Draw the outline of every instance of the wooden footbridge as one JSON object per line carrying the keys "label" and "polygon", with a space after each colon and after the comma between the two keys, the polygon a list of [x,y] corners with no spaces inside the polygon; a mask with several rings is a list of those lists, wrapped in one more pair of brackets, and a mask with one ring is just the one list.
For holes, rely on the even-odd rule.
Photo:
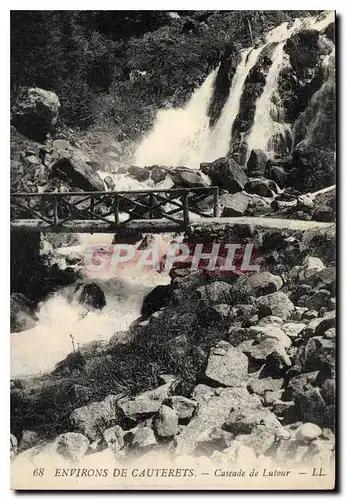
{"label": "wooden footbridge", "polygon": [[321,222],[270,218],[272,217],[240,217],[224,218],[220,217],[219,188],[214,186],[189,188],[128,191],[45,193],[11,193],[11,230],[35,232],[78,233],[108,233],[130,235],[145,233],[185,232],[188,228],[192,230],[205,227],[209,227],[216,230],[231,226],[284,229],[301,232],[310,229],[328,229],[335,224]]}
{"label": "wooden footbridge", "polygon": [[189,226],[194,215],[200,218],[210,218],[219,217],[219,187],[209,186],[180,189],[166,189],[125,191],[46,193],[11,193],[11,229],[41,232],[106,233],[121,233],[125,234],[147,232],[151,233],[170,232],[184,232]]}

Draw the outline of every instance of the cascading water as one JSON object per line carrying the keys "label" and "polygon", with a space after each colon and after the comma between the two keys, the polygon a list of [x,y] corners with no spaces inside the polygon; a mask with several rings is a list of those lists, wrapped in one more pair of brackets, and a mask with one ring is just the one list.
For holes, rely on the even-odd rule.
{"label": "cascading water", "polygon": [[209,131],[209,118],[207,113],[210,100],[212,96],[214,83],[218,69],[214,69],[209,75],[200,88],[195,91],[190,100],[184,108],[163,110],[158,112],[152,131],[144,139],[137,149],[135,161],[136,165],[140,166],[157,165],[164,165],[172,167],[183,166],[195,167],[198,168],[200,163],[200,152],[208,137]]}
{"label": "cascading water", "polygon": [[278,147],[282,150],[283,143],[289,151],[290,140],[292,136],[291,125],[284,122],[278,90],[278,79],[281,71],[285,65],[289,65],[288,57],[284,50],[284,44],[294,33],[304,29],[312,29],[321,31],[334,21],[334,14],[331,12],[323,16],[315,18],[297,19],[289,29],[286,22],[276,30],[280,40],[274,52],[272,64],[268,73],[264,89],[256,104],[256,110],[253,124],[247,142],[248,150],[248,154],[254,149],[260,149],[266,153],[269,158],[275,155]]}
{"label": "cascading water", "polygon": [[256,63],[260,53],[263,49],[263,47],[255,49],[248,49],[242,52],[241,60],[237,67],[232,83],[229,96],[223,109],[221,115],[214,128],[211,130],[205,147],[202,147],[201,155],[202,161],[212,161],[226,155],[229,148],[230,134],[235,119],[239,110],[240,101],[243,89],[244,83],[248,74]]}
{"label": "cascading water", "polygon": [[[247,76],[256,63],[264,47],[273,42],[277,43],[272,56],[272,62],[262,94],[256,103],[254,122],[248,140],[248,150],[255,148],[263,149],[270,156],[275,148],[275,139],[290,132],[290,127],[282,121],[280,114],[280,104],[277,98],[277,82],[280,71],[287,61],[283,48],[285,42],[296,30],[310,28],[321,31],[334,20],[334,13],[330,12],[315,19],[298,20],[290,27],[285,23],[270,32],[261,47],[244,50],[232,81],[229,97],[214,128],[209,130],[208,106],[212,96],[217,69],[212,71],[200,88],[196,90],[184,108],[159,111],[153,128],[138,147],[135,162],[138,166],[161,165],[173,167],[181,166],[198,167],[201,161],[210,161],[227,154],[231,137],[232,126],[238,113],[244,84]],[[12,376],[31,374],[52,369],[54,365],[71,351],[71,334],[76,344],[81,345],[91,340],[107,339],[115,333],[125,330],[139,315],[143,297],[156,285],[170,282],[169,276],[154,272],[143,275],[134,266],[122,270],[117,276],[104,276],[101,283],[106,293],[107,306],[101,311],[84,314],[81,306],[66,299],[66,290],[56,294],[42,304],[38,314],[39,320],[35,327],[29,330],[11,335],[12,353]],[[118,190],[140,189],[154,187],[150,181],[138,182],[123,174],[116,174],[114,178]],[[109,235],[83,237],[80,248],[69,249],[84,252],[87,245],[97,242],[107,245],[112,241]],[[161,187],[172,187],[172,182],[168,176]],[[327,66],[332,59],[331,55],[325,62]],[[103,178],[110,173],[99,172]],[[311,124],[310,133],[315,129]],[[318,94],[313,99],[317,100]]]}

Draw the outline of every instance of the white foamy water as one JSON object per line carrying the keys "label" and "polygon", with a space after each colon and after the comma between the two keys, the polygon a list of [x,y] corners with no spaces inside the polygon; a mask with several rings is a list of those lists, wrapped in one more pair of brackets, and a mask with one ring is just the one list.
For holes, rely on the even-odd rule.
{"label": "white foamy water", "polygon": [[255,49],[248,49],[243,51],[240,62],[237,67],[235,74],[233,78],[229,96],[224,106],[220,116],[215,126],[210,132],[206,146],[201,153],[204,161],[212,161],[227,155],[229,148],[231,133],[234,121],[239,111],[241,97],[245,80],[251,70],[256,63],[259,55],[263,49],[263,47]]}
{"label": "white foamy water", "polygon": [[152,131],[145,137],[139,146],[136,153],[135,160],[136,165],[140,166],[157,165],[164,165],[172,167],[183,166],[198,168],[201,160],[201,152],[208,138],[209,130],[209,118],[207,113],[213,90],[214,83],[218,68],[210,73],[201,87],[194,92],[191,98],[184,108],[176,109],[160,110],[157,115]]}
{"label": "white foamy water", "polygon": [[282,141],[287,142],[288,137],[292,135],[291,125],[284,122],[283,113],[278,91],[278,81],[280,73],[284,66],[290,64],[288,55],[284,52],[284,46],[287,40],[294,34],[304,29],[314,29],[322,32],[330,23],[334,21],[335,17],[334,12],[327,12],[322,15],[314,18],[296,19],[290,28],[286,22],[271,32],[266,38],[267,42],[274,41],[279,42],[272,57],[272,64],[267,75],[265,86],[261,95],[256,103],[256,108],[254,120],[247,142],[249,155],[252,149],[260,149],[265,152],[269,158],[275,155],[276,149]]}
{"label": "white foamy water", "polygon": [[[38,321],[35,327],[29,330],[11,334],[11,377],[17,377],[31,375],[52,370],[56,364],[72,351],[71,334],[77,347],[95,340],[107,340],[116,333],[126,331],[134,320],[140,316],[140,310],[145,297],[156,285],[169,283],[170,279],[167,273],[159,273],[152,269],[138,271],[133,264],[117,265],[116,271],[111,270],[103,270],[100,276],[90,277],[86,280],[96,282],[103,289],[106,299],[106,306],[101,310],[87,311],[82,305],[68,299],[69,291],[73,286],[56,293],[41,304],[38,314]],[[83,256],[89,245],[100,244],[107,247],[111,242],[113,236],[99,234],[95,235],[81,235],[82,245],[70,248]],[[162,245],[168,245],[170,236],[162,239]],[[68,252],[65,247],[61,254]]]}
{"label": "white foamy water", "polygon": [[[321,31],[335,19],[335,12],[327,12],[315,18],[298,20],[290,27],[285,23],[271,31],[261,47],[244,50],[231,85],[229,97],[213,130],[209,129],[208,109],[218,68],[211,72],[201,87],[196,90],[184,108],[164,110],[158,112],[153,128],[140,144],[136,153],[136,164],[140,166],[159,165],[174,167],[181,166],[198,167],[201,161],[209,161],[227,154],[231,136],[232,125],[238,113],[245,80],[265,46],[273,42],[279,43],[274,50],[273,61],[266,78],[266,83],[261,96],[257,101],[254,122],[248,141],[249,150],[259,148],[271,155],[274,149],[277,138],[291,132],[289,127],[282,120],[277,92],[277,82],[280,71],[287,60],[283,47],[285,42],[296,30],[310,28]],[[143,298],[158,284],[164,284],[171,281],[166,274],[160,274],[153,270],[146,272],[139,271],[133,266],[124,266],[114,274],[108,273],[95,279],[105,291],[107,304],[102,311],[86,311],[82,306],[68,300],[66,289],[45,300],[38,312],[39,319],[35,327],[29,330],[11,335],[12,357],[12,376],[17,377],[51,370],[57,362],[64,358],[72,349],[71,334],[76,346],[95,340],[107,340],[114,334],[128,329],[129,325],[139,316]],[[99,172],[102,178],[110,174],[115,183],[115,190],[122,191],[172,187],[172,180],[168,177],[162,183],[154,185],[152,180],[140,182],[125,174]],[[97,243],[109,245],[113,237],[109,235],[80,235],[81,245],[61,250],[55,256],[57,262],[61,262],[64,254],[75,251],[83,255],[88,245]]]}

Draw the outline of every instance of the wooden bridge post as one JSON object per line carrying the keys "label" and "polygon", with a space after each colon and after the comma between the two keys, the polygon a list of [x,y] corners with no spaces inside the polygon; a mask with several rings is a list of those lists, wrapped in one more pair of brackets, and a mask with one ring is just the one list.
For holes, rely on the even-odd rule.
{"label": "wooden bridge post", "polygon": [[190,221],[189,216],[189,212],[188,199],[189,193],[188,191],[184,191],[183,198],[183,217],[185,226],[189,226]]}
{"label": "wooden bridge post", "polygon": [[220,213],[219,196],[219,189],[220,188],[216,187],[214,189],[214,193],[213,212],[213,216],[216,217],[220,217]]}
{"label": "wooden bridge post", "polygon": [[154,202],[154,198],[152,193],[150,193],[149,198],[149,204],[150,208],[149,215],[149,219],[152,219],[153,217],[153,210]]}
{"label": "wooden bridge post", "polygon": [[57,197],[54,196],[53,199],[53,215],[54,225],[57,226],[58,224],[58,201]]}
{"label": "wooden bridge post", "polygon": [[115,219],[115,224],[118,225],[119,225],[119,198],[117,194],[116,193],[113,203],[113,208]]}

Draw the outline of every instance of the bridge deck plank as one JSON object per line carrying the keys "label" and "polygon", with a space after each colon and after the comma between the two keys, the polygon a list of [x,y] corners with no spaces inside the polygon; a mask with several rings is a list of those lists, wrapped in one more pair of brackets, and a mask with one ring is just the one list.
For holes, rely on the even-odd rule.
{"label": "bridge deck plank", "polygon": [[[186,228],[184,222],[178,223],[163,219],[139,219],[130,221],[124,226],[119,228],[114,224],[106,222],[102,220],[75,220],[65,222],[62,228],[52,226],[41,220],[37,219],[16,219],[11,221],[11,230],[23,230],[37,232],[55,232],[78,233],[121,233],[125,234],[179,232],[185,232]],[[190,222],[188,226],[192,229],[210,227],[216,231],[226,227],[239,226],[245,226],[278,229],[289,229],[293,231],[302,231],[314,229],[327,229],[335,225],[332,223],[327,223],[312,221],[308,221],[259,217],[244,217],[224,218],[213,217],[206,219],[198,219]]]}

